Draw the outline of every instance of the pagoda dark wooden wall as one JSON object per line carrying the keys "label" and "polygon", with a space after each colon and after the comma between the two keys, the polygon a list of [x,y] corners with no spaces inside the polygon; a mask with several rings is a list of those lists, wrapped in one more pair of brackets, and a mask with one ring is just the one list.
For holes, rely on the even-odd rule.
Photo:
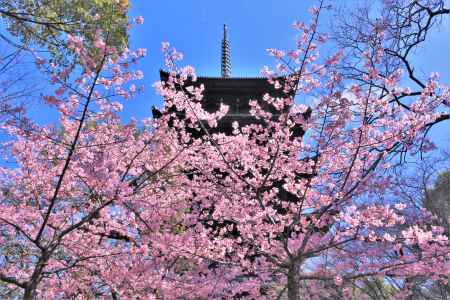
{"label": "pagoda dark wooden wall", "polygon": [[[198,77],[196,82],[188,82],[187,85],[194,85],[199,86],[202,84],[205,86],[204,97],[202,101],[202,107],[207,111],[211,113],[218,111],[221,103],[230,106],[227,115],[220,120],[217,127],[211,131],[216,132],[221,132],[227,134],[231,134],[232,130],[232,122],[237,121],[241,127],[250,124],[262,123],[250,115],[250,111],[249,100],[257,100],[265,109],[274,113],[274,118],[276,118],[276,111],[271,107],[260,101],[266,93],[276,97],[284,96],[281,90],[277,90],[268,82],[266,78],[234,78],[212,77]],[[168,78],[168,73],[161,71],[161,80],[165,82]]]}

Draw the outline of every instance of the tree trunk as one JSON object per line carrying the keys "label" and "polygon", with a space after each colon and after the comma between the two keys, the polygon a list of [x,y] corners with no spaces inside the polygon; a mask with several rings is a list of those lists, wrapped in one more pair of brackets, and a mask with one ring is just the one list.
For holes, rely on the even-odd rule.
{"label": "tree trunk", "polygon": [[298,271],[296,266],[295,264],[289,268],[288,275],[287,285],[288,293],[288,299],[291,300],[300,300],[299,289]]}
{"label": "tree trunk", "polygon": [[31,287],[27,287],[24,292],[23,300],[34,300],[35,298],[35,288]]}
{"label": "tree trunk", "polygon": [[53,247],[49,250],[45,248],[42,252],[42,255],[37,263],[30,280],[25,286],[23,300],[35,300],[36,298],[36,294],[37,288],[41,278],[42,273],[50,257],[56,248],[57,247]]}

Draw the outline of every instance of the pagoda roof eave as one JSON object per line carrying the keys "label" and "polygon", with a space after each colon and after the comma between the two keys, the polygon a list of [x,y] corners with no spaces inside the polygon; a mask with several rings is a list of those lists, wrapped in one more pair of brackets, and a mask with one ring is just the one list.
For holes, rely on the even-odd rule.
{"label": "pagoda roof eave", "polygon": [[[267,81],[268,79],[267,77],[261,76],[255,76],[249,77],[243,76],[231,77],[211,76],[197,76],[197,81],[200,80],[222,80],[226,81],[235,80],[258,80]],[[163,79],[167,78],[169,76],[169,72],[160,69],[160,78]],[[281,79],[281,80],[285,78],[285,76],[281,76],[274,79]]]}

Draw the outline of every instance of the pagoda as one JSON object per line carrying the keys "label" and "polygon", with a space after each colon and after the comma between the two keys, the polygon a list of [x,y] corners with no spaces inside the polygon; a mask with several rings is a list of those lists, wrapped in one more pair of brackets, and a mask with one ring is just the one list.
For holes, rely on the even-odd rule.
{"label": "pagoda", "polygon": [[[253,117],[250,112],[249,100],[253,100],[262,99],[266,93],[274,97],[279,97],[283,96],[282,90],[274,88],[273,84],[269,83],[266,77],[231,77],[231,63],[230,44],[228,38],[228,30],[227,25],[223,25],[223,35],[221,51],[221,77],[214,77],[200,76],[191,84],[199,86],[203,84],[205,88],[203,93],[202,106],[205,111],[212,113],[218,110],[221,104],[225,104],[229,107],[228,112],[224,117],[220,119],[216,128],[210,128],[211,132],[220,132],[228,135],[232,133],[232,123],[237,121],[240,127],[250,124],[261,123],[261,121]],[[264,108],[272,112],[274,118],[278,118],[278,112],[271,108],[266,104],[259,101]],[[167,81],[169,74],[164,71],[160,71],[160,77],[163,82]],[[161,113],[154,108],[153,111],[153,116],[158,117]]]}

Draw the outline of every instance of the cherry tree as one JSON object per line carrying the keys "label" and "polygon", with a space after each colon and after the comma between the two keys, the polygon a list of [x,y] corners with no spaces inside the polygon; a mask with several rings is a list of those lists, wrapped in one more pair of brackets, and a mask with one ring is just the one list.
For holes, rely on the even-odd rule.
{"label": "cherry tree", "polygon": [[[45,96],[44,101],[58,112],[60,121],[58,126],[42,126],[9,121],[2,124],[2,128],[12,137],[3,150],[12,168],[5,163],[1,169],[0,250],[1,260],[0,276],[2,297],[11,298],[19,295],[25,299],[43,298],[47,299],[72,298],[84,299],[106,295],[117,298],[119,289],[139,290],[141,284],[138,280],[126,279],[116,279],[118,275],[131,271],[130,267],[146,252],[140,246],[149,242],[132,238],[139,234],[133,224],[141,218],[157,227],[157,216],[149,218],[156,210],[159,216],[164,217],[163,209],[156,208],[149,198],[144,205],[136,205],[142,191],[147,190],[147,194],[157,196],[151,189],[158,189],[160,181],[154,179],[160,176],[167,177],[170,173],[169,163],[176,157],[178,149],[163,141],[170,137],[150,130],[139,130],[137,122],[122,123],[118,115],[124,101],[128,101],[139,89],[132,81],[142,79],[142,72],[133,70],[132,65],[145,54],[145,50],[118,52],[104,40],[99,33],[94,42],[95,49],[88,50],[79,36],[68,36],[68,45],[78,56],[83,71],[77,78],[77,70],[61,68],[38,57],[36,62],[56,87],[54,95]],[[146,120],[145,127],[151,127],[151,121]]]}
{"label": "cherry tree", "polygon": [[[312,24],[294,23],[298,38],[293,50],[268,49],[276,61],[275,69],[263,68],[263,75],[286,96],[274,97],[268,95],[250,101],[251,113],[258,122],[244,127],[235,122],[233,135],[212,131],[227,112],[226,106],[211,114],[202,108],[203,86],[196,84],[194,67],[177,67],[183,55],[166,43],[162,44],[169,80],[155,83],[155,89],[166,99],[159,119],[145,121],[142,129],[135,120],[124,124],[118,116],[121,106],[139,90],[131,81],[143,77],[142,73],[130,67],[145,51],[117,53],[98,34],[94,51],[87,51],[79,37],[69,36],[67,41],[79,58],[84,70],[79,78],[70,77],[77,70],[63,70],[39,60],[57,87],[55,93],[44,99],[61,114],[58,127],[7,123],[2,126],[13,138],[7,150],[14,164],[1,168],[0,247],[0,289],[4,297],[89,299],[94,298],[133,299],[297,299],[350,298],[352,285],[365,278],[383,278],[387,276],[406,283],[410,276],[425,276],[445,282],[449,274],[449,244],[442,228],[419,220],[410,224],[405,220],[403,203],[378,201],[396,184],[389,172],[399,153],[414,153],[427,150],[432,143],[422,133],[444,115],[440,110],[450,97],[448,87],[439,83],[437,76],[431,76],[407,110],[393,100],[396,96],[410,93],[409,89],[400,85],[401,69],[384,78],[378,70],[384,55],[380,48],[372,47],[365,54],[365,81],[375,83],[367,88],[355,82],[347,83],[335,67],[343,56],[341,52],[322,58],[317,50],[328,38],[317,30],[322,6],[311,10]],[[406,284],[394,297],[405,299],[410,291]],[[386,259],[391,250],[402,254]],[[381,30],[376,38],[381,42],[384,34]],[[381,92],[377,84],[382,84],[386,89]]]}
{"label": "cherry tree", "polygon": [[[277,68],[262,70],[269,81],[288,96],[275,98],[268,95],[250,102],[252,115],[263,123],[240,127],[238,123],[232,136],[208,132],[217,123],[201,109],[202,86],[195,86],[195,75],[175,68],[173,63],[181,57],[176,50],[164,47],[171,75],[168,81],[157,84],[157,88],[166,100],[166,115],[160,122],[171,122],[176,131],[183,132],[186,127],[203,133],[201,140],[191,139],[184,134],[179,137],[193,151],[188,170],[191,193],[185,210],[177,225],[183,227],[183,235],[190,235],[193,245],[202,245],[200,253],[191,249],[184,240],[173,260],[195,258],[197,268],[207,263],[200,272],[193,265],[179,273],[174,269],[172,280],[199,272],[205,285],[200,291],[197,285],[195,291],[205,293],[203,298],[281,298],[286,292],[288,299],[350,297],[352,285],[367,277],[382,278],[387,275],[405,283],[409,277],[424,276],[445,282],[448,277],[448,239],[443,233],[443,228],[418,220],[398,231],[398,225],[405,224],[404,204],[378,200],[396,184],[389,172],[399,155],[417,153],[433,147],[424,134],[431,126],[449,118],[438,109],[446,105],[449,95],[448,87],[439,83],[436,74],[430,77],[406,110],[397,100],[399,96],[411,94],[411,90],[400,85],[402,69],[383,77],[377,68],[382,65],[385,54],[382,47],[383,31],[379,30],[364,55],[363,81],[372,83],[366,88],[357,82],[349,82],[333,67],[341,61],[342,51],[321,61],[317,48],[327,38],[316,31],[320,8],[312,10],[313,24],[295,23],[299,38],[295,49],[288,51],[269,49],[269,53],[277,60]],[[301,101],[313,94],[316,101],[309,106],[294,101],[293,93]],[[400,299],[409,296],[408,283],[395,296]],[[394,251],[403,254],[386,259]],[[297,136],[299,125],[306,134]],[[217,114],[226,114],[225,106]]]}

